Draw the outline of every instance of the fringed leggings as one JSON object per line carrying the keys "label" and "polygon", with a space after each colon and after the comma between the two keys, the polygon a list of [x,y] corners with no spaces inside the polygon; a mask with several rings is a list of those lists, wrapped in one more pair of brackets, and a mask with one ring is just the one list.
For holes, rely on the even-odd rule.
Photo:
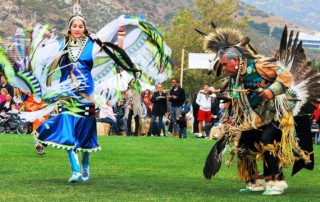
{"label": "fringed leggings", "polygon": [[[238,144],[239,146],[238,159],[239,179],[248,181],[251,179],[256,178],[259,174],[258,168],[256,162],[256,157],[257,153],[261,148],[257,149],[257,145],[261,146],[273,145],[274,141],[279,142],[281,139],[281,131],[277,128],[275,123],[270,123],[258,129],[247,131],[242,132],[242,134]],[[264,176],[273,176],[272,179],[276,175],[281,173],[281,169],[279,166],[279,160],[277,156],[270,153],[270,151],[263,152],[264,163],[264,173],[263,171]]]}

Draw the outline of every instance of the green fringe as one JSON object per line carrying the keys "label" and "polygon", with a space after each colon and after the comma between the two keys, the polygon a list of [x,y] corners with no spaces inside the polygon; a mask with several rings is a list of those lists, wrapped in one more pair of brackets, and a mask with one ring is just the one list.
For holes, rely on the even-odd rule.
{"label": "green fringe", "polygon": [[79,148],[77,149],[78,153],[79,151],[84,152],[88,152],[89,153],[101,151],[101,147],[97,147],[98,148],[89,149]]}
{"label": "green fringe", "polygon": [[37,140],[40,142],[38,143],[44,144],[50,146],[54,148],[66,150],[71,150],[75,148],[75,145],[72,146],[64,145],[52,142]]}
{"label": "green fringe", "polygon": [[[54,148],[65,150],[72,150],[74,149],[76,145],[71,146],[59,144],[57,143],[45,141],[37,140],[40,142],[38,143],[44,144],[50,146]],[[89,153],[101,151],[101,147],[97,147],[97,148],[88,149],[82,148],[77,148],[77,152],[87,152]]]}

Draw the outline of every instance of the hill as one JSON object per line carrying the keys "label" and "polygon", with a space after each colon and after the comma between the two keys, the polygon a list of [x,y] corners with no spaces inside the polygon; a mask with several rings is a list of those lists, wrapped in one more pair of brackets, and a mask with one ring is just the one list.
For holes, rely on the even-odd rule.
{"label": "hill", "polygon": [[[146,0],[142,1],[134,0],[81,0],[82,12],[87,21],[89,31],[94,32],[100,29],[104,25],[122,14],[139,15],[143,15],[151,22],[157,25],[168,27],[173,17],[182,9],[193,9],[195,0]],[[71,14],[72,7],[71,4],[72,0],[36,0],[36,4],[34,0],[0,0],[0,36],[4,37],[13,36],[17,27],[28,27],[31,22],[36,21],[42,23],[49,23],[54,25],[60,33],[66,33],[67,22]],[[239,6],[239,16],[249,15],[250,21],[247,33],[251,38],[259,52],[266,55],[272,54],[274,50],[278,45],[281,31],[285,24],[292,29],[313,31],[304,26],[286,19],[275,16],[276,15],[266,13],[254,7],[241,3]],[[317,52],[308,49],[308,54],[310,58],[314,58],[319,57]],[[273,2],[272,0],[264,1],[256,2]],[[245,4],[252,1],[244,0]],[[278,10],[286,10],[283,7]]]}

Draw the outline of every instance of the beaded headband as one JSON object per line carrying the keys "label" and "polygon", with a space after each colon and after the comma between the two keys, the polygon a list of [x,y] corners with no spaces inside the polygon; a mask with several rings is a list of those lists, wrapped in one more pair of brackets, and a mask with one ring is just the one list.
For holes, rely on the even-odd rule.
{"label": "beaded headband", "polygon": [[77,16],[74,16],[70,19],[68,25],[69,25],[69,29],[70,28],[73,21],[76,20],[82,20],[84,22],[84,26],[86,26],[86,23],[83,17],[79,15],[75,15]]}

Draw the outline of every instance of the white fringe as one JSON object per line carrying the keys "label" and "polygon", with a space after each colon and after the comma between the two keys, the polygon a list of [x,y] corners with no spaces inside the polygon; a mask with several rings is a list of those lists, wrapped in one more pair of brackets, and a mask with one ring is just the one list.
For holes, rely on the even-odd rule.
{"label": "white fringe", "polygon": [[34,122],[35,120],[43,117],[50,114],[54,109],[56,109],[59,103],[60,102],[56,102],[52,104],[51,104],[44,108],[40,110],[32,112],[20,112],[19,116],[20,118],[21,119],[30,122]]}

